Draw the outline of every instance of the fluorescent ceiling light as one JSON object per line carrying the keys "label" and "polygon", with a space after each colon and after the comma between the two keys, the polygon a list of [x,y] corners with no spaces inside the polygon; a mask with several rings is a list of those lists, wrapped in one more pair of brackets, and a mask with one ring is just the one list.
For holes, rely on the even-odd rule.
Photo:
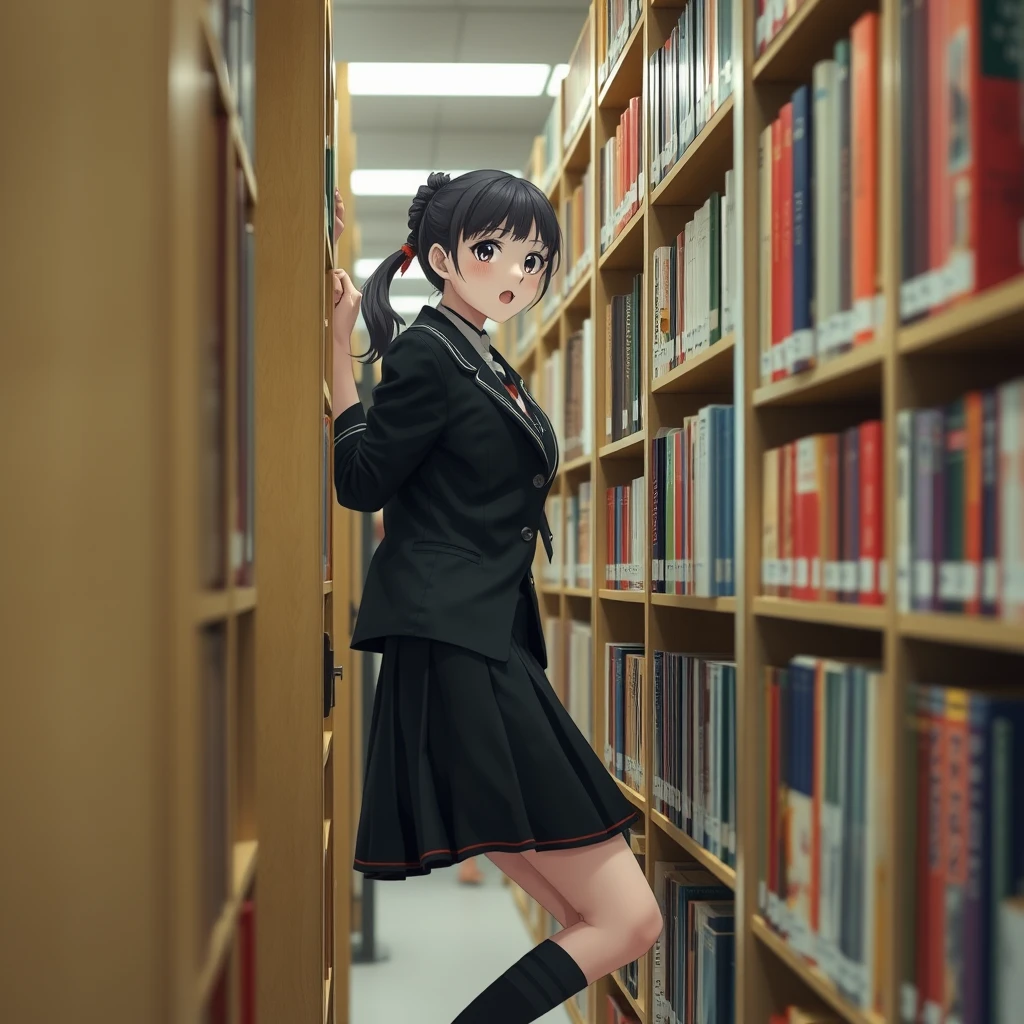
{"label": "fluorescent ceiling light", "polygon": [[[388,169],[356,169],[351,172],[350,181],[350,190],[353,195],[377,197],[406,197],[411,201],[420,186],[426,184],[430,172],[426,170]],[[466,170],[454,170],[445,172],[452,178],[465,174]],[[522,171],[508,171],[512,176],[521,177]]]}
{"label": "fluorescent ceiling light", "polygon": [[546,91],[548,96],[556,98],[559,96],[561,83],[568,74],[569,68],[569,64],[558,64],[553,67]]}
{"label": "fluorescent ceiling light", "polygon": [[547,64],[455,63],[403,63],[399,62],[361,63],[348,63],[348,92],[355,96],[414,96],[427,97],[450,96],[477,97],[538,97],[542,95],[552,68]]}

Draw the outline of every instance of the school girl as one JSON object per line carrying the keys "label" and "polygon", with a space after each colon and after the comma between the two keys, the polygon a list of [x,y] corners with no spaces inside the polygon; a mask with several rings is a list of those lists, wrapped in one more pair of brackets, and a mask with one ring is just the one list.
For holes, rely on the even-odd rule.
{"label": "school girl", "polygon": [[[381,263],[359,294],[344,271],[336,272],[334,326],[334,478],[339,503],[360,512],[384,511],[385,535],[368,568],[352,648],[383,654],[371,725],[354,867],[374,879],[402,879],[484,854],[558,920],[563,928],[511,967],[455,1018],[455,1024],[528,1024],[601,977],[648,952],[663,926],[657,903],[623,835],[638,816],[562,705],[545,676],[547,657],[531,567],[539,539],[550,557],[551,536],[542,510],[560,462],[553,426],[512,366],[490,346],[484,322],[505,322],[541,299],[559,262],[561,238],[556,216],[544,194],[528,181],[491,169],[458,176],[432,173],[411,202],[407,242]],[[436,309],[427,305],[407,328],[389,304],[389,283],[415,259],[442,299]],[[360,308],[369,334],[368,360],[382,359],[381,378],[366,413],[357,397],[351,365],[351,338]]]}

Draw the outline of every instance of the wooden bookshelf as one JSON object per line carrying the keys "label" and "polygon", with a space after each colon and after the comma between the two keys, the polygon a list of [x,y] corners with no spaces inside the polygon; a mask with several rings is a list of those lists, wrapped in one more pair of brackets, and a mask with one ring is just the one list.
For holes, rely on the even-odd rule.
{"label": "wooden bookshelf", "polygon": [[[345,631],[339,637],[337,605],[347,608],[349,582],[345,573],[334,573],[335,553],[348,519],[336,509],[330,472],[332,448],[331,363],[332,268],[336,265],[333,192],[350,126],[345,85],[333,59],[333,9],[329,1],[295,8],[283,0],[260,0],[261,102],[257,172],[266,185],[260,225],[266,244],[259,249],[257,407],[259,411],[257,527],[261,545],[261,599],[255,628],[262,679],[256,712],[262,756],[258,765],[259,814],[272,841],[261,849],[260,1017],[312,1024],[334,1024],[348,1020],[349,932],[349,753],[350,703],[346,695],[351,675]],[[335,664],[345,671],[329,700]],[[346,230],[351,223],[352,207],[347,203]]]}
{"label": "wooden bookshelf", "polygon": [[[600,197],[596,196],[592,274],[563,298],[558,346],[588,316],[595,327],[593,454],[564,463],[551,497],[566,499],[584,479],[592,481],[591,587],[540,584],[542,616],[566,627],[573,621],[591,623],[593,649],[593,731],[598,754],[604,756],[603,653],[607,642],[644,643],[647,657],[642,729],[651,736],[653,652],[718,650],[733,655],[737,666],[737,868],[725,865],[653,807],[651,747],[645,744],[646,791],[618,785],[640,811],[649,878],[658,860],[688,860],[706,868],[736,893],[736,1021],[760,1024],[790,1004],[823,1010],[851,1024],[900,1020],[904,928],[898,901],[912,881],[902,860],[910,816],[900,783],[883,805],[878,822],[885,881],[877,901],[881,1005],[868,1011],[852,1004],[821,969],[802,956],[764,918],[759,888],[762,698],[764,672],[798,654],[879,661],[882,666],[875,771],[880,779],[902,780],[909,751],[902,739],[908,688],[918,681],[977,688],[1000,674],[1019,680],[1024,662],[1024,631],[1018,621],[934,612],[898,611],[896,595],[897,416],[900,410],[951,401],[972,387],[992,387],[1024,372],[1020,341],[1024,320],[1024,275],[911,324],[900,322],[899,7],[897,0],[804,0],[761,55],[756,52],[754,2],[736,0],[733,8],[732,93],[660,182],[642,195],[639,209],[603,252],[600,246]],[[773,120],[798,84],[810,83],[813,68],[865,11],[878,11],[878,249],[880,256],[874,340],[778,382],[762,383],[759,323],[758,143],[762,128]],[[762,457],[766,450],[821,430],[838,430],[873,418],[882,420],[883,529],[888,583],[880,605],[798,600],[765,595],[761,582]],[[604,583],[605,488],[642,475],[651,482],[651,438],[715,400],[735,406],[736,478],[736,598],[702,598],[609,589]],[[733,169],[736,207],[736,323],[734,332],[656,380],[650,373],[653,255],[722,181],[726,170]],[[650,167],[646,57],[660,48],[680,15],[681,1],[645,0],[640,22],[631,28],[616,59],[601,67],[607,36],[605,5],[593,4],[595,84],[589,127],[579,127],[548,195],[562,196],[581,168],[580,141],[587,137],[593,166],[631,95],[643,96],[644,167]],[[642,322],[643,427],[637,434],[612,441],[605,436],[606,302],[642,270],[645,274]],[[626,993],[617,977],[596,984],[587,1021],[602,1020],[608,991],[647,1024],[653,1021],[652,966],[645,962],[638,1000]],[[506,325],[506,334],[535,340],[509,357],[528,378],[554,353],[551,315],[542,324]],[[537,908],[518,890],[517,901],[535,938]],[[563,696],[564,649],[548,674]],[[549,411],[554,403],[537,381],[534,390]],[[546,559],[539,553],[534,575],[540,580]],[[643,551],[650,550],[650,505]]]}
{"label": "wooden bookshelf", "polygon": [[[239,1023],[249,967],[244,932],[257,895],[264,836],[256,801],[256,551],[243,529],[251,467],[246,457],[247,367],[252,348],[250,264],[259,220],[252,142],[253,23],[242,6],[232,8],[236,38],[247,46],[229,70],[222,26],[209,22],[199,4],[115,2],[63,12],[61,32],[42,8],[8,5],[0,15],[7,87],[20,96],[4,121],[12,159],[5,161],[8,242],[0,263],[8,287],[2,335],[12,343],[4,397],[8,419],[3,520],[5,686],[2,868],[6,944],[0,1015],[3,1019]],[[87,255],[55,273],[54,242],[73,238]]]}

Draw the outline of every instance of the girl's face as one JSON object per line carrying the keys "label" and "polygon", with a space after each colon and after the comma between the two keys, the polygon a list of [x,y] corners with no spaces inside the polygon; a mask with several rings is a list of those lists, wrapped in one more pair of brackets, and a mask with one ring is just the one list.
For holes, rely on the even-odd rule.
{"label": "girl's face", "polygon": [[432,261],[443,277],[449,282],[463,301],[495,323],[504,323],[535,301],[548,264],[548,248],[541,240],[534,224],[527,239],[517,241],[500,229],[460,240],[458,254],[458,272],[450,260]]}

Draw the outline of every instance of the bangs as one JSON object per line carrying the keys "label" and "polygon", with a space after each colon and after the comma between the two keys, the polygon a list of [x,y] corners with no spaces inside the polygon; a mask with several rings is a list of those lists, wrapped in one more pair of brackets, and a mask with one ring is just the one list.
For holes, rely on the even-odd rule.
{"label": "bangs", "polygon": [[450,252],[456,253],[460,239],[470,239],[486,234],[499,233],[521,242],[533,238],[533,231],[548,250],[548,259],[553,263],[557,260],[560,248],[560,231],[555,214],[548,199],[530,181],[503,174],[501,177],[485,179],[477,189],[470,188],[451,222]]}

